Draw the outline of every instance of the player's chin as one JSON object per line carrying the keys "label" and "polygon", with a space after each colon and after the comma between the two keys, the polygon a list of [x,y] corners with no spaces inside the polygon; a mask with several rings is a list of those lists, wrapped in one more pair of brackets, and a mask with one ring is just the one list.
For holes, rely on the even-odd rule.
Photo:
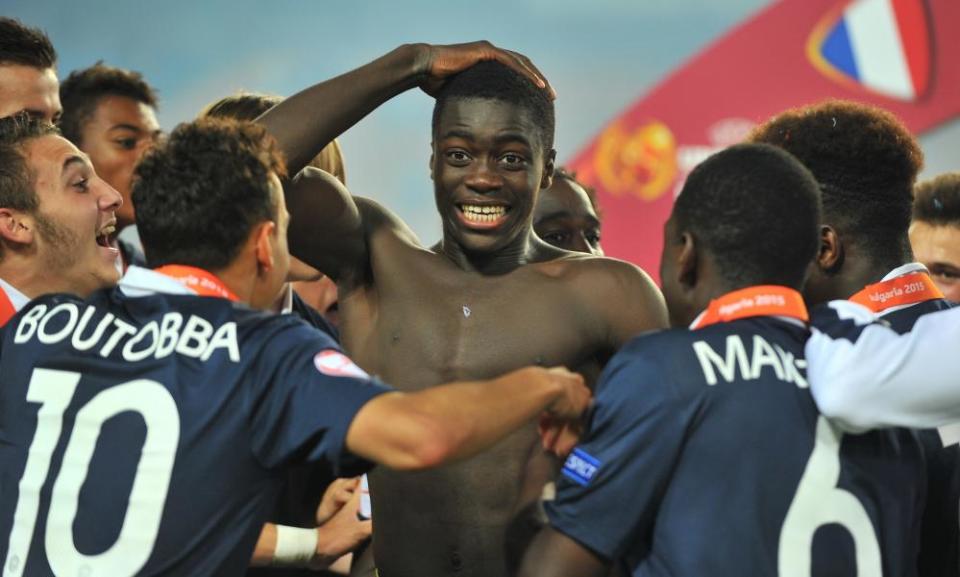
{"label": "player's chin", "polygon": [[113,263],[99,263],[94,278],[94,283],[93,290],[113,287],[119,282],[122,273],[115,260]]}

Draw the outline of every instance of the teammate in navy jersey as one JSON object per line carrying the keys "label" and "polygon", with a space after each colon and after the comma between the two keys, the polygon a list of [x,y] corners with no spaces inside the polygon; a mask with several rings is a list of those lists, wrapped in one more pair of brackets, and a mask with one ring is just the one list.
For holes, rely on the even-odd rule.
{"label": "teammate in navy jersey", "polygon": [[692,326],[638,337],[612,359],[601,378],[586,433],[565,462],[554,502],[544,505],[551,525],[534,539],[520,574],[540,577],[605,575],[610,563],[619,560],[633,576],[698,575],[862,576],[915,575],[916,544],[926,482],[922,448],[911,431],[893,430],[867,437],[846,437],[820,416],[806,385],[803,352],[807,315],[800,292],[809,262],[816,255],[820,213],[817,186],[810,173],[786,153],[765,145],[739,145],[713,156],[691,173],[665,227],[661,277],[674,327]]}
{"label": "teammate in navy jersey", "polygon": [[[285,467],[307,460],[337,476],[358,474],[377,462],[399,469],[416,469],[475,454],[544,411],[569,418],[578,418],[590,397],[581,378],[560,369],[527,368],[487,382],[465,382],[411,394],[393,392],[350,362],[331,339],[290,316],[258,312],[273,303],[287,273],[287,214],[278,176],[284,172],[281,159],[263,130],[248,124],[202,121],[175,129],[169,141],[140,162],[135,195],[147,260],[155,270],[132,267],[117,289],[96,292],[87,302],[63,294],[41,297],[20,311],[0,333],[0,551],[5,575],[226,575],[243,573]],[[332,559],[344,552],[333,542],[316,555]]]}
{"label": "teammate in navy jersey", "polygon": [[[895,116],[879,108],[846,101],[828,101],[778,114],[754,130],[748,140],[773,144],[791,153],[812,172],[821,188],[824,209],[820,248],[803,294],[810,305],[843,298],[867,307],[899,333],[909,332],[921,316],[950,307],[924,266],[913,261],[909,235],[915,181],[924,159],[918,142]],[[956,574],[958,565],[960,478],[960,452],[955,435],[945,435],[946,449],[937,431],[929,430],[920,435],[927,448],[930,471],[929,512],[924,521],[924,548],[920,570],[923,575]],[[834,336],[849,330],[850,326],[837,313],[847,307],[841,305],[815,314],[816,326]],[[884,358],[877,358],[868,365],[874,374],[884,372]]]}

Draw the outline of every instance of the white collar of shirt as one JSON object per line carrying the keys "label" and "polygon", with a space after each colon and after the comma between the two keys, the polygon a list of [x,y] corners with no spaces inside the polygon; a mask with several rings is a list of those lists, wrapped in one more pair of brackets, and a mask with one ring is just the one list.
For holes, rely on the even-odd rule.
{"label": "white collar of shirt", "polygon": [[26,305],[30,300],[29,298],[7,282],[0,278],[0,288],[5,292],[11,303],[15,311],[18,311]]}
{"label": "white collar of shirt", "polygon": [[283,302],[282,307],[280,311],[281,314],[289,314],[293,312],[293,289],[291,283],[286,283],[283,292]]}
{"label": "white collar of shirt", "polygon": [[[900,266],[894,269],[884,276],[881,282],[885,282],[911,273],[920,272],[929,273],[928,269],[923,264],[916,262],[912,262]],[[918,303],[908,304],[889,307],[877,313],[878,317],[886,314],[905,309]]]}
{"label": "white collar of shirt", "polygon": [[922,264],[918,262],[912,262],[900,266],[894,269],[884,276],[881,282],[889,281],[895,278],[916,272],[922,272],[929,273],[928,269]]}
{"label": "white collar of shirt", "polygon": [[173,294],[198,294],[171,277],[148,269],[133,265],[128,268],[126,273],[120,280],[119,287],[124,294],[131,297],[142,297],[158,293]]}

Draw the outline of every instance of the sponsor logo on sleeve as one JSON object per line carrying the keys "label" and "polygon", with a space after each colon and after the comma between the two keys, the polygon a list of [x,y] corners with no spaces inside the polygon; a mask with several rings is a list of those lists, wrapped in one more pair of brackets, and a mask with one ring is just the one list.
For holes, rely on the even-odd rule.
{"label": "sponsor logo on sleeve", "polygon": [[600,464],[598,460],[581,449],[577,448],[568,456],[562,470],[562,474],[571,480],[582,486],[587,486],[595,476],[598,471]]}
{"label": "sponsor logo on sleeve", "polygon": [[314,364],[318,371],[326,375],[336,377],[343,377],[369,379],[369,375],[344,354],[333,350],[326,350],[318,353],[314,356]]}

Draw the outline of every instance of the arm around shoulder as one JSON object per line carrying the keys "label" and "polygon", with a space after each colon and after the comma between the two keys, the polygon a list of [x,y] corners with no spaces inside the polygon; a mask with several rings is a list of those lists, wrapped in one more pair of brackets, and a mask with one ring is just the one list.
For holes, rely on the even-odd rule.
{"label": "arm around shoulder", "polygon": [[[899,334],[879,322],[857,327],[849,314],[819,326],[815,313],[813,332],[806,345],[807,375],[814,398],[822,414],[850,432],[861,432],[874,428],[895,426],[917,428],[931,428],[960,420],[960,308],[928,314],[920,319],[909,333]],[[842,323],[854,326],[849,335],[834,329]]]}

